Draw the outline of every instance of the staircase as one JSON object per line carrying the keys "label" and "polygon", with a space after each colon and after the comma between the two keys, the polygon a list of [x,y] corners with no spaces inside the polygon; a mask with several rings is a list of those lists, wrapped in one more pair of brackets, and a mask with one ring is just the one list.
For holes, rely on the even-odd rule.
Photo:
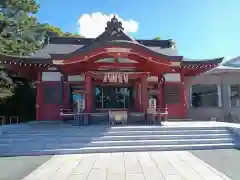
{"label": "staircase", "polygon": [[106,126],[101,126],[75,127],[67,125],[58,125],[50,127],[46,125],[43,127],[30,127],[32,126],[21,127],[11,132],[6,132],[0,136],[0,156],[23,155],[57,154],[74,153],[92,153],[113,152],[136,151],[161,151],[184,150],[209,149],[236,148],[240,146],[239,145],[236,135],[231,132],[227,127],[172,127],[150,126],[116,126],[112,127]]}

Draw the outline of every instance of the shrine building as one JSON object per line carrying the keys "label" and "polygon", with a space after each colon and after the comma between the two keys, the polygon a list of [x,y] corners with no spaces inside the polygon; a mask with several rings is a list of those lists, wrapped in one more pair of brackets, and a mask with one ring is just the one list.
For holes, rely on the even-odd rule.
{"label": "shrine building", "polygon": [[128,112],[132,119],[137,119],[140,121],[146,112],[149,105],[149,99],[155,99],[157,108],[164,109],[167,105],[169,118],[183,119],[188,117],[188,89],[186,86],[189,77],[193,77],[205,72],[215,67],[222,62],[223,58],[210,59],[206,60],[194,60],[186,59],[182,56],[178,55],[175,43],[171,40],[148,40],[134,39],[125,33],[121,22],[114,16],[107,24],[104,32],[96,38],[50,37],[42,50],[31,56],[14,56],[0,55],[0,61],[10,70],[17,72],[22,76],[36,81],[37,94],[36,97],[36,120],[62,120],[60,113],[60,109],[71,108],[77,100],[80,104],[84,112],[93,113],[92,117],[92,122],[102,122],[106,120],[105,115],[96,115],[97,111],[102,113],[117,110],[124,110]]}

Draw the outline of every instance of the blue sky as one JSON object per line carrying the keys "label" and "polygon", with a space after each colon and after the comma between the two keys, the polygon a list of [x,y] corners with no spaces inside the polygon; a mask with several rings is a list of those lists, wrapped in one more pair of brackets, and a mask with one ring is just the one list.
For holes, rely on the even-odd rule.
{"label": "blue sky", "polygon": [[[118,14],[124,21],[133,20],[139,23],[137,32],[131,33],[134,38],[149,39],[159,36],[163,39],[171,39],[175,40],[179,54],[189,58],[212,58],[222,56],[224,56],[228,59],[240,55],[240,0],[90,0],[86,1],[74,0],[37,0],[41,7],[37,15],[40,21],[44,23],[49,23],[59,27],[64,31],[73,32],[78,32],[79,30],[77,25],[76,25],[81,15],[85,14],[89,14],[97,12],[107,15],[114,13]],[[99,28],[97,26],[91,29]]]}

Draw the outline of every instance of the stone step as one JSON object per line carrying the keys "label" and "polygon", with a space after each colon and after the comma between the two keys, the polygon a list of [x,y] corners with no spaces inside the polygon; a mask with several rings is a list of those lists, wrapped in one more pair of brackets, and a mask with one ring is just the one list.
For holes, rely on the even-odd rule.
{"label": "stone step", "polygon": [[88,147],[79,149],[81,153],[85,153],[96,152],[100,153],[103,152],[118,152],[137,151],[167,151],[172,150],[170,151],[177,150],[185,150],[204,149],[212,149],[227,148],[231,148],[236,147],[236,144],[234,143],[222,143],[218,144],[196,144],[178,145],[150,145],[132,146],[116,146],[94,147]]}
{"label": "stone step", "polygon": [[87,137],[104,136],[108,136],[135,135],[178,135],[197,134],[220,134],[229,133],[229,130],[225,129],[215,129],[213,130],[209,129],[197,130],[193,130],[189,129],[191,130],[168,130],[162,131],[164,130],[158,131],[145,130],[141,131],[140,130],[114,131],[88,131],[72,132],[52,133],[54,132],[45,133],[25,134],[5,134],[1,136],[4,138],[28,138],[30,137],[35,138],[42,137],[40,138],[47,137],[52,137],[50,136],[57,137],[68,137],[72,136],[77,137]]}
{"label": "stone step", "polygon": [[112,131],[104,133],[102,134],[106,136],[109,135],[113,136],[114,134],[115,136],[122,135],[169,135],[173,134],[173,135],[190,134],[214,134],[218,133],[218,134],[222,133],[226,133],[230,132],[226,129],[216,129],[212,130],[210,129],[194,130],[188,129],[190,130],[164,130],[158,131],[144,130],[124,131]]}
{"label": "stone step", "polygon": [[[92,141],[72,142],[51,142],[53,143],[45,142],[39,142],[33,141],[26,143],[19,143],[3,144],[3,147],[8,145],[9,147],[11,146],[14,148],[22,148],[26,147],[30,148],[35,147],[56,148],[71,148],[90,147],[94,147],[115,146],[127,146],[148,145],[170,145],[191,144],[202,144],[231,143],[235,142],[233,138],[226,138],[212,139],[208,138],[210,139],[187,139],[167,140],[131,140],[119,141],[115,140],[109,141]],[[1,148],[1,143],[0,146]]]}
{"label": "stone step", "polygon": [[229,133],[225,133],[223,134],[184,134],[176,135],[172,134],[168,135],[133,135],[125,136],[127,135],[117,136],[106,136],[98,137],[102,140],[152,140],[161,140],[168,139],[172,140],[177,139],[190,139],[195,138],[193,139],[200,138],[198,139],[209,138],[229,138],[233,137],[233,134]]}
{"label": "stone step", "polygon": [[122,152],[127,152],[148,151],[170,151],[191,150],[196,150],[217,149],[239,148],[239,146],[234,143],[218,143],[214,144],[198,144],[176,145],[150,145],[128,146],[116,146],[94,147],[72,148],[47,149],[29,150],[25,149],[17,150],[14,149],[11,151],[0,153],[0,156],[13,156],[34,155],[47,155],[64,154],[85,153],[101,153]]}
{"label": "stone step", "polygon": [[184,126],[158,126],[152,125],[144,126],[140,125],[142,126],[113,126],[108,130],[111,131],[121,131],[132,130],[130,131],[139,130],[145,130],[158,131],[175,130],[213,130],[228,129],[227,127],[223,126],[211,126],[207,125],[205,126],[197,126],[197,127],[192,125]]}
{"label": "stone step", "polygon": [[116,140],[110,141],[93,141],[87,145],[93,147],[98,147],[98,146],[102,147],[107,146],[126,146],[145,145],[169,145],[188,144],[212,144],[231,143],[235,143],[234,138],[223,138],[215,139],[212,138],[208,139],[179,139],[171,140],[173,139],[163,140],[132,140],[120,141]]}
{"label": "stone step", "polygon": [[227,138],[231,138],[235,137],[235,135],[230,133],[224,133],[220,134],[182,134],[178,135],[174,134],[166,135],[131,135],[111,136],[84,136],[80,137],[72,135],[73,136],[55,136],[55,135],[43,137],[34,137],[30,136],[26,137],[20,137],[22,136],[11,138],[1,138],[0,140],[0,144],[11,144],[35,142],[44,143],[42,142],[49,143],[59,143],[64,142],[62,143],[75,142],[80,142],[101,141],[116,141],[137,140],[170,140],[191,139],[214,139]]}
{"label": "stone step", "polygon": [[5,131],[4,134],[7,135],[11,136],[26,135],[34,135],[55,134],[59,134],[59,135],[63,134],[67,134],[76,133],[74,134],[90,132],[92,133],[94,132],[96,133],[107,132],[128,131],[183,131],[192,131],[197,130],[195,131],[206,130],[225,130],[228,128],[224,127],[220,127],[212,126],[214,127],[209,126],[205,127],[177,127],[157,126],[123,126],[119,125],[121,126],[88,126],[72,127],[60,128],[58,129],[54,128],[46,127],[46,129],[42,128],[37,128],[31,127],[14,129],[14,131]]}

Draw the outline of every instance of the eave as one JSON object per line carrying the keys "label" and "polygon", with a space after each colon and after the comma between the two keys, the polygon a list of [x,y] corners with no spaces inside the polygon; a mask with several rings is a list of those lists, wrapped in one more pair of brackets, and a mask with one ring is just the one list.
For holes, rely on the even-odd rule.
{"label": "eave", "polygon": [[193,61],[195,60],[189,61],[183,61],[181,65],[182,70],[185,76],[195,76],[201,74],[214,68],[218,66],[222,62],[224,58],[222,57],[220,58],[211,59],[205,60],[201,60]]}

